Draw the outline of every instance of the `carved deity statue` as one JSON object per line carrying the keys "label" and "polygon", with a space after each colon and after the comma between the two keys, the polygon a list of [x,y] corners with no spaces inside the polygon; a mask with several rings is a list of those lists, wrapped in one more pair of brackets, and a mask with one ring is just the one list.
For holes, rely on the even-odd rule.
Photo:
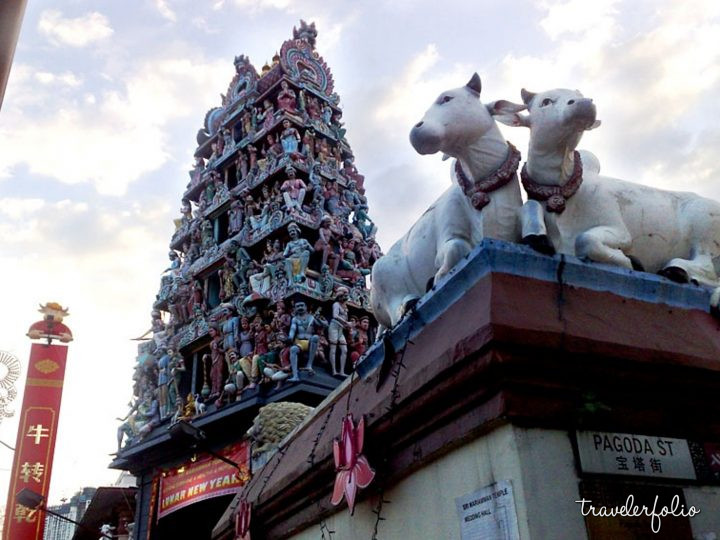
{"label": "carved deity statue", "polygon": [[[329,358],[333,376],[334,375],[346,376],[345,368],[347,353],[347,343],[344,331],[349,327],[348,320],[347,302],[349,291],[346,287],[341,287],[337,289],[336,300],[333,304],[332,311],[332,318],[329,324],[328,331],[328,335],[330,346],[330,354]],[[336,352],[339,345],[340,351],[340,359],[339,368],[336,362]]]}
{"label": "carved deity statue", "polygon": [[122,423],[118,428],[117,433],[118,453],[122,446],[123,436],[127,437],[129,442],[134,442],[135,439],[140,438],[146,435],[156,426],[160,424],[160,417],[158,401],[156,400],[152,389],[148,388],[142,393],[142,398],[138,398],[126,416],[122,419],[118,418]]}
{"label": "carved deity statue", "polygon": [[306,129],[302,139],[302,155],[308,160],[314,160],[315,154],[315,132],[311,127],[310,129]]}
{"label": "carved deity statue", "polygon": [[263,109],[261,113],[262,114],[258,114],[258,118],[262,120],[263,124],[263,129],[268,130],[271,128],[274,122],[274,108],[271,102],[266,99],[263,103]]}
{"label": "carved deity statue", "polygon": [[297,112],[296,105],[296,96],[295,92],[291,89],[286,81],[281,81],[281,90],[278,95],[277,100],[278,108],[286,111],[290,113],[294,113]]}
{"label": "carved deity statue", "polygon": [[245,152],[241,150],[238,152],[238,156],[236,162],[236,178],[238,182],[239,182],[245,179],[248,173],[249,168],[248,165],[248,160]]}
{"label": "carved deity statue", "polygon": [[320,337],[315,334],[315,328],[316,322],[314,317],[307,311],[307,307],[305,303],[300,301],[295,304],[294,316],[292,318],[288,339],[291,344],[290,353],[290,358],[293,377],[287,380],[294,382],[299,381],[298,364],[298,359],[300,352],[308,352],[308,358],[306,366],[307,371],[313,372],[313,363]]}
{"label": "carved deity statue", "polygon": [[285,119],[283,122],[283,130],[281,133],[280,139],[284,153],[287,154],[293,154],[297,153],[300,140],[300,136],[298,130],[292,126],[289,120]]}
{"label": "carved deity statue", "polygon": [[302,209],[302,203],[305,197],[307,186],[303,180],[296,177],[296,173],[294,167],[289,167],[285,169],[288,176],[281,186],[286,209],[289,213],[294,210],[301,211]]}
{"label": "carved deity statue", "polygon": [[330,253],[332,249],[332,229],[331,231],[332,218],[326,215],[322,218],[320,226],[318,230],[318,238],[315,243],[314,250],[322,254],[322,259],[321,266],[327,265],[326,264]]}
{"label": "carved deity statue", "polygon": [[208,220],[203,222],[201,235],[202,239],[202,249],[207,250],[211,248],[215,245],[214,230],[213,223]]}
{"label": "carved deity statue", "polygon": [[304,282],[306,278],[305,274],[310,255],[313,249],[309,242],[304,238],[300,238],[300,229],[298,225],[293,222],[288,225],[288,232],[291,239],[287,244],[283,253],[285,260],[285,272],[289,283],[297,283]]}

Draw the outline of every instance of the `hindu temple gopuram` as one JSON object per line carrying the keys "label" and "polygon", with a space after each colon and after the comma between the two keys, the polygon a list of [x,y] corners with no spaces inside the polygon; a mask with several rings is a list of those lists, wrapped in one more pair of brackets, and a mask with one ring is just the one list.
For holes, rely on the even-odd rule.
{"label": "hindu temple gopuram", "polygon": [[[250,448],[240,440],[263,404],[290,400],[287,415],[304,414],[332,391],[351,371],[368,346],[376,325],[369,310],[369,292],[365,280],[381,253],[375,239],[375,227],[369,216],[363,176],[356,169],[353,153],[346,137],[331,71],[315,50],[316,26],[302,22],[271,61],[258,71],[243,54],[234,59],[234,75],[220,105],[208,111],[198,133],[194,164],[169,246],[169,262],[152,305],[152,329],[139,347],[133,380],[131,408],[118,429],[118,455],[111,466],[130,470],[140,478],[135,536],[184,537],[206,537],[227,504],[229,497],[250,474]],[[207,461],[230,470],[232,479],[193,497],[169,484],[183,470]],[[188,426],[190,421],[207,438],[203,445],[189,445],[168,427],[176,425]],[[205,448],[241,465],[239,474],[228,464],[199,451]]]}

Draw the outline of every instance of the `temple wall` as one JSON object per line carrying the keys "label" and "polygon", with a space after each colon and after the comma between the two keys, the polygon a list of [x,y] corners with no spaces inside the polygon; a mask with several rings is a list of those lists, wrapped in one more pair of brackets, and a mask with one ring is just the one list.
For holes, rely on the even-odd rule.
{"label": "temple wall", "polygon": [[[383,507],[380,538],[460,538],[459,520],[454,499],[501,480],[510,480],[513,487],[520,534],[520,538],[585,538],[584,526],[578,505],[572,502],[579,496],[570,440],[564,432],[533,429],[525,429],[505,425],[453,451],[407,477],[387,492],[384,499],[392,501]],[[336,532],[336,538],[371,538],[375,520],[374,508],[378,498],[370,497],[356,505],[355,516],[350,516],[343,504],[339,512],[326,520],[328,527]],[[299,540],[318,538],[318,527],[312,527],[291,538]]]}
{"label": "temple wall", "polygon": [[[385,493],[385,499],[392,502],[383,506],[379,537],[398,539],[460,539],[460,525],[455,499],[502,480],[510,480],[513,488],[520,539],[582,539],[589,538],[579,505],[573,501],[580,499],[579,484],[580,480],[575,467],[571,440],[567,432],[541,429],[526,429],[506,424],[436,460],[402,480]],[[682,485],[687,505],[701,510],[690,522],[694,538],[709,540],[720,533],[720,487]],[[342,503],[339,511],[325,520],[329,529],[335,532],[334,538],[371,538],[375,522],[376,496],[371,495],[357,504],[353,517]],[[317,524],[290,538],[297,540],[314,540],[319,537]],[[654,485],[638,481],[642,486]]]}

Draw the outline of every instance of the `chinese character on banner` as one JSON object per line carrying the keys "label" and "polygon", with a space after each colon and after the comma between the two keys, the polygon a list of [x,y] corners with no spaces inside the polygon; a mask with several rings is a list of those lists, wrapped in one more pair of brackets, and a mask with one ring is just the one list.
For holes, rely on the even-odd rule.
{"label": "chinese character on banner", "polygon": [[23,522],[27,523],[35,523],[37,510],[29,508],[25,506],[20,504],[15,504],[15,509],[14,518],[18,524]]}
{"label": "chinese character on banner", "polygon": [[49,437],[50,430],[41,424],[31,426],[30,427],[26,436],[34,439],[34,444],[38,445],[43,437]]}
{"label": "chinese character on banner", "polygon": [[23,480],[23,482],[28,483],[30,479],[34,480],[35,482],[40,483],[43,475],[45,466],[41,462],[36,462],[32,464],[26,462],[21,465],[20,476]]}
{"label": "chinese character on banner", "polygon": [[622,456],[618,456],[614,459],[616,459],[617,465],[617,470],[629,470],[628,465],[628,460],[626,457]]}
{"label": "chinese character on banner", "polygon": [[67,354],[67,346],[52,342],[67,343],[72,340],[71,331],[61,322],[68,312],[58,304],[48,303],[41,307],[44,318],[31,326],[27,336],[36,341],[32,344],[29,358],[24,396],[20,414],[20,422],[16,440],[14,461],[12,466],[4,526],[2,530],[2,540],[42,540],[44,535],[45,521],[42,510],[33,509],[19,503],[17,496],[22,489],[27,489],[47,500],[50,483]]}

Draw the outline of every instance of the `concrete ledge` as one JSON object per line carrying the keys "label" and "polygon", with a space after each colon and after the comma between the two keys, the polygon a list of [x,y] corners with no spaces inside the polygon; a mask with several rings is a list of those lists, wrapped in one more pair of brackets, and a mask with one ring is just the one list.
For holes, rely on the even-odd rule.
{"label": "concrete ledge", "polygon": [[[678,284],[660,276],[602,264],[584,262],[577,258],[563,255],[544,256],[525,246],[486,238],[440,282],[419,301],[414,311],[401,320],[399,324],[391,330],[389,337],[395,349],[400,350],[427,325],[433,322],[480,280],[492,272],[533,279],[568,287],[581,288],[653,304],[660,304],[683,309],[709,312],[711,290],[704,287]],[[366,378],[384,359],[384,349],[382,343],[376,343],[369,349],[367,354],[357,367],[359,375]]]}

